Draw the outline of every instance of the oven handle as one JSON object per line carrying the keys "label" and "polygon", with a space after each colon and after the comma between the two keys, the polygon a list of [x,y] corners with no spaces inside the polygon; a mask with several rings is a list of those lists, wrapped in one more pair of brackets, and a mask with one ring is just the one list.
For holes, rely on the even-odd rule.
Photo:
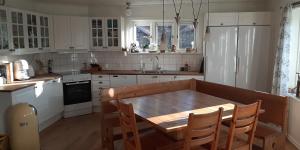
{"label": "oven handle", "polygon": [[90,83],[88,82],[90,81],[83,81],[79,82],[75,82],[71,83],[66,83],[67,86],[72,85],[86,84]]}

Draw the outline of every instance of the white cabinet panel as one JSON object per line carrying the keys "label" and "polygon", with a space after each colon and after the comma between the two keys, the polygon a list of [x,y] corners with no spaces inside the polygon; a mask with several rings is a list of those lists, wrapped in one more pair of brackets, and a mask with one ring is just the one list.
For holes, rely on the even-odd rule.
{"label": "white cabinet panel", "polygon": [[268,70],[269,58],[270,39],[271,33],[271,27],[265,26],[258,26],[246,27],[239,27],[239,44],[238,55],[239,65],[237,74],[236,85],[238,87],[252,90],[256,90],[263,91],[267,92]]}
{"label": "white cabinet panel", "polygon": [[70,24],[70,17],[68,16],[54,16],[53,19],[54,34],[55,46],[56,49],[68,49],[70,48],[72,43],[71,42],[71,36],[70,31],[71,33]]}
{"label": "white cabinet panel", "polygon": [[238,23],[238,13],[210,13],[209,17],[210,17],[209,21],[209,25],[212,26],[228,26],[237,25]]}
{"label": "white cabinet panel", "polygon": [[88,49],[89,47],[89,21],[87,17],[71,17],[70,20],[71,33],[72,43],[71,45],[76,49]]}
{"label": "white cabinet panel", "polygon": [[239,25],[271,25],[271,12],[242,12],[240,13],[239,14]]}
{"label": "white cabinet panel", "polygon": [[228,85],[235,86],[235,80],[236,64],[237,42],[237,27],[211,27],[210,30],[210,36],[208,37],[207,48],[205,52],[206,58],[206,81],[223,84]]}

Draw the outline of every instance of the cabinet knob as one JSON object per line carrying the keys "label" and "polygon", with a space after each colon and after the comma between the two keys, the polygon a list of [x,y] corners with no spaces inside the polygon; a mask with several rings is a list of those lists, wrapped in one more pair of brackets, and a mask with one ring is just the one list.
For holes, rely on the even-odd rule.
{"label": "cabinet knob", "polygon": [[253,22],[253,25],[256,25],[256,22]]}
{"label": "cabinet knob", "polygon": [[225,23],[220,23],[221,26],[225,25],[223,24]]}
{"label": "cabinet knob", "polygon": [[99,84],[103,84],[103,82],[99,82]]}

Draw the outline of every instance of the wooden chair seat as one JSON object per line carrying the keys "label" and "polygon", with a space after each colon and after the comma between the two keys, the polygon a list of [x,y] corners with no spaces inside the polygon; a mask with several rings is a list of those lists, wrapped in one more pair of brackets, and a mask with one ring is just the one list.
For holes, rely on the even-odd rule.
{"label": "wooden chair seat", "polygon": [[255,138],[256,137],[260,139],[264,139],[270,136],[277,136],[281,135],[281,132],[266,125],[259,123],[257,126],[255,134]]}
{"label": "wooden chair seat", "polygon": [[[168,145],[162,146],[156,149],[157,150],[183,150],[184,148],[184,141],[180,141],[173,143],[170,145]],[[210,149],[204,146],[199,146],[191,148],[191,150],[206,150]]]}

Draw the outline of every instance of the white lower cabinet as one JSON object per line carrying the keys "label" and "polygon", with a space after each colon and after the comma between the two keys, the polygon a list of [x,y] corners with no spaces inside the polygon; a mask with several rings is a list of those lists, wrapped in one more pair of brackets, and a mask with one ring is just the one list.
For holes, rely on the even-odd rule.
{"label": "white lower cabinet", "polygon": [[109,75],[92,75],[92,95],[93,111],[95,112],[99,112],[101,111],[100,107],[101,108],[100,104],[101,104],[99,100],[100,100],[100,94],[102,90],[110,87],[110,82]]}
{"label": "white lower cabinet", "polygon": [[11,94],[12,105],[14,105],[20,103],[27,103],[32,105],[37,109],[39,126],[40,126],[40,130],[42,130],[47,127],[51,125],[54,122],[61,117],[61,113],[62,113],[64,109],[63,98],[63,91],[62,84],[60,79],[55,79],[57,80],[51,80],[44,83],[45,82],[39,82],[34,86],[29,87],[21,90],[16,91]]}
{"label": "white lower cabinet", "polygon": [[157,83],[161,80],[159,80],[159,75],[138,75],[137,78],[138,84],[144,84]]}

